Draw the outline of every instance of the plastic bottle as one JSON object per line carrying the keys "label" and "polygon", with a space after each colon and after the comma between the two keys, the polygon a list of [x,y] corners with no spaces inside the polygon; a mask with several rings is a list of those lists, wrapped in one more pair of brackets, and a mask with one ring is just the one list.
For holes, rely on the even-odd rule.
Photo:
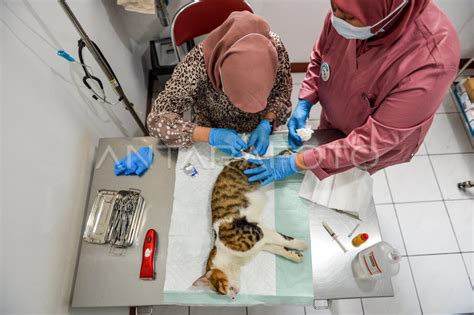
{"label": "plastic bottle", "polygon": [[354,271],[357,277],[366,279],[375,280],[385,278],[389,278],[398,274],[400,266],[398,265],[401,258],[399,252],[386,242],[381,241],[359,252],[355,259],[354,266]]}
{"label": "plastic bottle", "polygon": [[352,239],[352,242],[353,246],[357,247],[361,245],[367,241],[369,237],[370,236],[366,233],[361,233],[357,235]]}

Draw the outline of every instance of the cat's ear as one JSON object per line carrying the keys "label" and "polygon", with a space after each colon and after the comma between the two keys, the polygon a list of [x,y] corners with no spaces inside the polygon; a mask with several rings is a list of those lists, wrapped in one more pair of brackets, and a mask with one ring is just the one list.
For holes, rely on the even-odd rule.
{"label": "cat's ear", "polygon": [[194,287],[208,287],[209,285],[209,279],[207,273],[196,280],[193,284]]}

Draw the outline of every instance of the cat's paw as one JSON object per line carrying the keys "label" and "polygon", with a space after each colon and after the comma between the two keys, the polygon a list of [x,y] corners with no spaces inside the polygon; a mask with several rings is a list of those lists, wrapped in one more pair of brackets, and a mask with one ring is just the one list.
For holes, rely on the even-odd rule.
{"label": "cat's paw", "polygon": [[299,263],[303,262],[304,258],[304,257],[303,253],[299,252],[300,251],[290,249],[286,249],[287,251],[287,258],[292,261],[298,263]]}
{"label": "cat's paw", "polygon": [[299,239],[295,239],[291,241],[291,248],[302,251],[306,251],[308,248],[307,242],[305,240]]}

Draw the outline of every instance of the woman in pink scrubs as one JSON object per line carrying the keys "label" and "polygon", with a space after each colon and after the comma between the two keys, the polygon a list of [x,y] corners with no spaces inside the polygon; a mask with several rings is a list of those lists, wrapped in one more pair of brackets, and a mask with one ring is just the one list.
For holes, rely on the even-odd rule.
{"label": "woman in pink scrubs", "polygon": [[301,153],[254,162],[260,166],[247,172],[250,181],[262,180],[263,185],[309,168],[320,179],[358,166],[367,169],[371,174],[388,166],[409,161],[420,147],[433,120],[434,116],[457,72],[460,58],[460,44],[454,27],[438,7],[431,0],[331,0],[332,11],[327,14],[322,32],[312,51],[311,60],[299,93],[299,101],[288,124],[290,146],[295,149],[303,144],[296,132],[297,128],[303,128],[312,106],[319,101],[322,107],[320,129],[337,129],[346,134],[343,138],[315,148],[305,150]]}

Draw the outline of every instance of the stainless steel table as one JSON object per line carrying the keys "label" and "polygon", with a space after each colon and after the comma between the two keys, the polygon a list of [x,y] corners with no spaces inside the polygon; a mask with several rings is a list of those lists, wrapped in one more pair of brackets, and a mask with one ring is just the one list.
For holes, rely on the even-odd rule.
{"label": "stainless steel table", "polygon": [[[360,221],[352,217],[318,205],[313,205],[309,211],[311,238],[314,295],[316,300],[393,296],[393,290],[391,280],[368,281],[355,278],[352,271],[352,263],[355,257],[360,250],[380,241],[381,237],[375,207],[372,201],[370,206],[368,219]],[[317,146],[334,140],[343,136],[343,135],[334,131],[315,131],[314,137],[306,144]],[[359,233],[364,232],[369,234],[369,240],[358,248],[352,247],[351,240],[348,235],[358,223],[359,225],[353,236]],[[344,252],[329,235],[322,225],[323,220],[327,223],[339,237],[340,241],[348,251]]]}
{"label": "stainless steel table", "polygon": [[[119,190],[132,188],[140,189],[146,203],[142,226],[137,237],[137,242],[121,256],[110,255],[110,246],[92,244],[82,241],[73,294],[72,307],[155,305],[163,304],[162,294],[165,278],[165,268],[167,252],[169,224],[170,224],[174,186],[177,151],[165,149],[157,150],[157,139],[152,137],[126,138],[103,139],[99,141],[89,194],[89,200],[86,214],[87,218],[91,208],[97,191],[101,189]],[[150,145],[154,148],[155,155],[153,165],[142,177],[132,176],[115,176],[113,172],[114,158],[124,157],[132,148],[136,150],[140,147]],[[156,267],[156,280],[152,281],[139,280],[143,242],[146,231],[150,228],[154,228],[158,233],[158,249]]]}
{"label": "stainless steel table", "polygon": [[[163,304],[163,291],[168,241],[168,233],[172,209],[177,151],[157,148],[157,139],[149,137],[123,138],[101,139],[97,151],[89,194],[89,199],[85,217],[89,214],[96,192],[101,189],[119,190],[132,188],[140,190],[147,204],[142,225],[136,243],[121,256],[111,255],[109,245],[96,245],[81,241],[73,294],[72,307],[79,307],[157,305]],[[336,232],[341,234],[354,225],[354,221],[331,210],[321,207],[310,213],[314,290],[316,299],[329,299],[386,296],[394,295],[390,281],[380,282],[376,285],[356,282],[351,275],[350,262],[356,251],[344,254],[322,229],[321,222],[323,218],[333,227]],[[116,177],[113,173],[114,159],[124,156],[132,149],[136,149],[150,144],[155,150],[154,163],[143,177],[129,176]],[[153,281],[144,281],[139,279],[139,273],[144,235],[150,227],[158,231],[157,278]],[[342,135],[332,131],[315,131],[309,144],[318,145],[336,139]],[[362,223],[360,229],[370,233],[370,243],[376,242],[380,237],[376,214],[371,221]]]}

